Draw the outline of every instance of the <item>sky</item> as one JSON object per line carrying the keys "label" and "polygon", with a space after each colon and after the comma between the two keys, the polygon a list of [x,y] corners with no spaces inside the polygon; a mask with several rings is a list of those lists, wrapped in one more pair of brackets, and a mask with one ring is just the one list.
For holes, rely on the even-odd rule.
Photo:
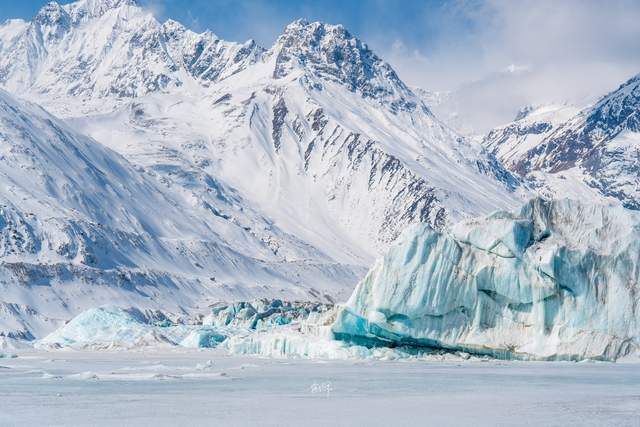
{"label": "sky", "polygon": [[[640,0],[310,0],[138,0],[161,20],[172,18],[197,31],[211,30],[223,39],[241,41],[251,38],[268,48],[288,23],[298,18],[342,24],[391,64],[405,82],[428,90],[452,92],[442,109],[453,109],[462,116],[470,131],[485,131],[493,126],[510,121],[522,106],[548,103],[568,103],[584,105],[613,89],[640,71]],[[46,0],[0,0],[0,20],[17,17],[29,20]]]}

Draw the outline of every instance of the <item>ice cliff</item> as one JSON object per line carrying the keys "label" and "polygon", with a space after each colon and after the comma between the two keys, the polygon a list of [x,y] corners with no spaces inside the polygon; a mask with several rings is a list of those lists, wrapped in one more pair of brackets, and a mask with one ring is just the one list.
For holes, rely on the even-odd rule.
{"label": "ice cliff", "polygon": [[593,359],[614,360],[638,350],[640,342],[640,285],[640,214],[626,209],[567,200],[553,201],[533,199],[518,212],[498,212],[481,219],[464,221],[441,233],[426,226],[411,228],[373,267],[357,287],[332,329],[338,339],[389,345],[419,345],[510,358],[576,360],[589,358]]}

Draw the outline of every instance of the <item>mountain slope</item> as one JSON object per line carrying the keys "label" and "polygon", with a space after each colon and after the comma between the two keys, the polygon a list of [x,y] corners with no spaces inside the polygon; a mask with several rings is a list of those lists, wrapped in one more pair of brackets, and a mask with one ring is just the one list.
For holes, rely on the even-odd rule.
{"label": "mountain slope", "polygon": [[[0,301],[9,308],[21,303],[29,317],[66,318],[88,307],[115,301],[146,307],[188,312],[208,300],[259,295],[321,298],[325,293],[339,294],[345,283],[356,280],[360,270],[355,267],[335,264],[330,258],[307,244],[296,247],[297,240],[286,242],[292,262],[274,252],[267,242],[261,240],[249,229],[225,218],[203,220],[179,192],[160,187],[153,176],[135,167],[117,154],[73,130],[35,105],[16,100],[4,91],[0,91],[1,193],[0,232]],[[30,338],[34,332],[24,323],[24,328],[2,330],[3,334]],[[29,321],[19,315],[2,319],[0,326],[7,327]],[[224,189],[219,189],[220,200],[226,197]]]}
{"label": "mountain slope", "polygon": [[640,170],[639,166],[640,148],[640,75],[627,81],[617,89],[603,97],[595,104],[562,121],[556,120],[555,124],[536,138],[527,135],[529,142],[519,145],[520,140],[502,136],[504,132],[519,126],[519,120],[505,127],[494,130],[484,140],[485,146],[494,151],[501,160],[516,173],[531,180],[544,193],[557,196],[569,195],[581,198],[586,197],[620,202],[626,207],[640,210]]}
{"label": "mountain slope", "polygon": [[507,167],[512,168],[530,150],[535,147],[558,127],[578,112],[577,108],[571,106],[551,104],[534,107],[530,106],[522,109],[511,123],[491,130],[483,139],[483,145],[504,163]]}
{"label": "mountain slope", "polygon": [[558,129],[530,153],[527,159],[522,161],[521,168],[530,166],[555,172],[566,170],[581,163],[589,162],[588,158],[595,154],[594,150],[611,141],[623,132],[640,132],[640,74],[626,82],[617,89],[604,97],[593,106],[581,112]]}
{"label": "mountain slope", "polygon": [[[341,27],[298,21],[289,26],[261,62],[195,94],[159,94],[137,99],[113,114],[75,120],[77,126],[135,161],[157,169],[153,162],[166,162],[166,149],[170,147],[172,157],[179,156],[183,167],[203,170],[229,184],[294,235],[301,236],[333,254],[344,252],[345,248],[331,251],[326,245],[336,246],[333,242],[350,242],[346,249],[368,262],[408,224],[418,221],[442,228],[447,218],[472,215],[477,211],[489,211],[519,199],[512,191],[519,185],[494,159],[477,146],[461,138],[438,121],[387,65]],[[150,159],[153,144],[157,144],[158,155]],[[136,111],[144,120],[133,117],[131,110]]]}

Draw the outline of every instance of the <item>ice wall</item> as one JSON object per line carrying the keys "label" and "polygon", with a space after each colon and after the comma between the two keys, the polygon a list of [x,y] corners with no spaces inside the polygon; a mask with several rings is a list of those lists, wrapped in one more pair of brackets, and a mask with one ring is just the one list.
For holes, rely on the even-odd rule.
{"label": "ice wall", "polygon": [[461,222],[442,234],[422,225],[408,230],[394,247],[376,263],[356,289],[332,328],[338,339],[396,345],[414,344],[512,358],[539,359],[581,359],[588,358],[614,360],[639,349],[640,299],[639,273],[640,255],[640,214],[622,208],[588,204],[570,200],[550,201],[535,198],[516,213],[499,212],[484,218]]}

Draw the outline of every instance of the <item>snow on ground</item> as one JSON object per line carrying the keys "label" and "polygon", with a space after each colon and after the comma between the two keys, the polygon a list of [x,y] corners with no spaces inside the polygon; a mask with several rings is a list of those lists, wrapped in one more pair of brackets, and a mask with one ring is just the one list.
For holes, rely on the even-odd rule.
{"label": "snow on ground", "polygon": [[331,326],[341,308],[328,304],[264,299],[231,304],[221,303],[212,306],[208,315],[193,319],[107,306],[87,310],[31,347],[0,347],[0,426],[77,425],[197,425],[416,425],[470,425],[636,425],[640,410],[637,386],[640,382],[640,358],[634,355],[616,363],[594,362],[525,362],[480,358],[465,353],[396,348],[367,348],[332,339]]}
{"label": "snow on ground", "polygon": [[61,425],[181,425],[317,425],[460,425],[489,426],[500,425],[591,426],[636,426],[640,415],[638,388],[640,373],[637,363],[509,362],[472,360],[362,361],[283,360],[225,355],[220,349],[159,351],[93,352],[64,351],[19,353],[17,358],[0,359],[0,426]]}

